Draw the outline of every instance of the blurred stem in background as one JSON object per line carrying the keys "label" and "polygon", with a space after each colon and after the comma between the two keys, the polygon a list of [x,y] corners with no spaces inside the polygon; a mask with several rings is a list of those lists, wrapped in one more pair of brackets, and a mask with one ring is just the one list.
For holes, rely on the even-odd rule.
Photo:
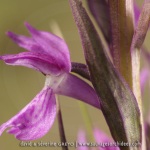
{"label": "blurred stem in background", "polygon": [[[58,122],[59,132],[60,138],[62,143],[67,143],[65,132],[64,127],[63,121],[61,108],[60,103],[57,95],[57,107],[58,105],[57,110],[58,110],[57,114]],[[51,20],[50,27],[52,29],[53,33],[64,39],[63,35],[58,24],[56,23],[58,22],[52,21]],[[61,150],[68,150],[68,146],[67,145],[65,146],[60,147],[63,149]]]}
{"label": "blurred stem in background", "polygon": [[[62,115],[61,108],[58,98],[58,95],[57,98],[57,105],[58,111],[57,115],[58,121],[59,131],[61,142],[65,144],[64,145],[66,144],[64,143],[67,143],[66,139],[65,132],[64,128]],[[62,150],[68,150],[68,146],[64,146],[62,146]]]}
{"label": "blurred stem in background", "polygon": [[95,141],[93,133],[93,125],[91,120],[90,115],[86,106],[84,106],[86,105],[81,102],[78,102],[81,112],[85,125],[87,132],[89,133],[90,139],[91,142],[95,142]]}

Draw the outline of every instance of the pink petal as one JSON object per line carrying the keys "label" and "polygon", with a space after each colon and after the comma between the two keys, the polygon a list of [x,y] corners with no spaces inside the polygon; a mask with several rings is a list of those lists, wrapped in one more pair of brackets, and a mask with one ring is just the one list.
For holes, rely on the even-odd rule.
{"label": "pink petal", "polygon": [[27,50],[31,51],[35,52],[33,51],[40,53],[44,53],[44,50],[33,38],[24,36],[22,35],[18,35],[12,32],[7,32],[7,35],[17,44],[21,47]]}
{"label": "pink petal", "polygon": [[44,87],[40,93],[25,107],[16,115],[5,123],[0,126],[0,136],[5,129],[10,127],[10,128],[7,133],[14,134],[17,139],[22,140],[34,140],[40,138],[46,134],[50,129],[54,122],[56,115],[56,104],[55,97],[52,90],[48,87]]}
{"label": "pink petal", "polygon": [[64,63],[66,67],[66,70],[68,73],[71,69],[70,57],[69,50],[67,46],[67,45],[64,40],[63,40],[57,36],[47,32],[41,31],[39,31],[37,30],[27,23],[25,23],[25,25],[35,41],[41,46],[48,55],[55,56],[56,60],[59,60]]}
{"label": "pink petal", "polygon": [[48,74],[57,75],[61,74],[64,67],[65,66],[59,66],[61,65],[56,63],[54,58],[43,54],[32,52],[22,52],[24,53],[20,53],[15,55],[9,55],[1,56],[0,60],[1,59],[4,60],[6,64],[10,65],[14,65],[15,67],[15,65],[28,67],[39,71],[45,74]]}
{"label": "pink petal", "polygon": [[59,88],[55,89],[55,93],[62,95],[64,95],[72,97],[76,99],[78,99],[82,101],[99,109],[100,109],[100,104],[99,99],[94,89],[84,81],[77,77],[71,74],[67,74],[61,83],[58,87]]}
{"label": "pink petal", "polygon": [[25,49],[33,52],[42,53],[40,54],[45,54],[51,58],[51,57],[54,58],[55,62],[60,65],[63,66],[64,66],[63,69],[64,71],[68,72],[71,70],[71,66],[69,50],[65,41],[58,37],[52,34],[47,32],[39,31],[37,30],[27,23],[25,24],[28,30],[32,36],[33,37],[27,37],[22,35],[18,35],[12,32],[7,32],[7,35],[16,43],[21,47],[25,48]]}

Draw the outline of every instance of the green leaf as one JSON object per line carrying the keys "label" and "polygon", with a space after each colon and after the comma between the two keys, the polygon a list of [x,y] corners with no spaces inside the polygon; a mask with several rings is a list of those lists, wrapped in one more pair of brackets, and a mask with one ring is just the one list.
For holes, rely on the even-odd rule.
{"label": "green leaf", "polygon": [[[139,108],[135,97],[130,89],[124,80],[119,73],[114,67],[108,57],[99,37],[90,19],[85,10],[82,6],[81,0],[69,0],[72,10],[75,22],[76,22],[82,43],[85,54],[86,61],[88,66],[92,83],[98,95],[101,99],[100,103],[102,107],[102,111],[110,129],[112,135],[115,141],[122,142],[126,142],[130,143],[141,142],[141,134],[140,113]],[[131,149],[139,149],[139,147],[120,147],[120,149],[126,150]]]}
{"label": "green leaf", "polygon": [[105,0],[87,0],[88,5],[91,12],[95,19],[103,34],[108,44],[110,44],[111,40],[112,40],[111,37],[110,21],[109,7],[107,1]]}

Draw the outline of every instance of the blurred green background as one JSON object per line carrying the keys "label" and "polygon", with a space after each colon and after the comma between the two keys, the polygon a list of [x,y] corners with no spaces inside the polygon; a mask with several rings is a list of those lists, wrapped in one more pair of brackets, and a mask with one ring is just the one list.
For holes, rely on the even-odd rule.
{"label": "blurred green background", "polygon": [[[70,50],[71,60],[78,62],[85,62],[76,26],[75,25],[68,2],[68,0],[8,0],[0,0],[0,55],[7,54],[14,54],[24,50],[13,43],[4,33],[9,30],[19,34],[28,35],[27,31],[24,26],[25,20],[38,29],[47,31],[55,33],[52,27],[54,21],[58,24],[61,30],[64,38],[67,43]],[[0,124],[5,122],[19,111],[41,90],[44,84],[45,77],[40,73],[30,69],[23,67],[14,67],[5,65],[3,62],[0,62],[0,120]],[[66,97],[58,96],[61,104],[63,116],[66,135],[68,142],[72,142],[76,140],[78,130],[85,127],[84,123],[79,106],[79,102],[74,99]],[[0,139],[0,150],[21,150],[23,147],[18,146],[20,142],[11,135],[4,132]],[[90,114],[93,124],[109,134],[109,131],[102,114],[100,111],[90,106],[86,105]],[[41,141],[45,142],[52,141],[56,142],[60,140],[59,136],[57,120],[56,120],[53,126],[48,134],[42,138],[36,141]],[[59,149],[61,148],[39,147],[35,149]],[[24,147],[24,149],[33,149],[33,147]]]}

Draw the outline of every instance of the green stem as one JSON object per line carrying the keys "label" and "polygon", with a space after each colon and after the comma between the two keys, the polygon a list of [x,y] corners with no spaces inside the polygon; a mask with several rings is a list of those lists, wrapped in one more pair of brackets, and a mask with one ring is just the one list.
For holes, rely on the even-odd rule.
{"label": "green stem", "polygon": [[[59,101],[57,100],[58,114],[57,113],[58,122],[59,130],[60,138],[62,143],[66,143],[67,142],[66,139],[64,128],[63,122],[61,109]],[[62,146],[62,150],[68,150],[68,147],[66,146]]]}
{"label": "green stem", "polygon": [[109,4],[111,23],[112,39],[111,48],[111,52],[113,57],[113,61],[115,66],[119,71],[126,81],[130,87],[131,89],[132,87],[132,76],[131,59],[130,48],[133,35],[134,31],[133,20],[133,12],[132,14],[133,7],[132,9],[133,3],[132,5],[133,1],[131,0],[108,0]]}

